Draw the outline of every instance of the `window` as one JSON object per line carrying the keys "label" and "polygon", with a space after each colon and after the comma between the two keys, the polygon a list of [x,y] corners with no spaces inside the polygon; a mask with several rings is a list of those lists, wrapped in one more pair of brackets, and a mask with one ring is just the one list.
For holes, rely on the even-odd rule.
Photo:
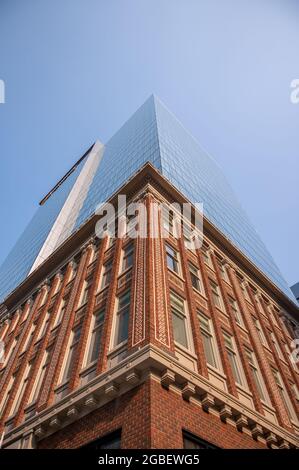
{"label": "window", "polygon": [[168,268],[169,268],[178,274],[179,274],[180,269],[179,268],[179,256],[177,251],[173,249],[170,245],[166,244],[166,248],[167,264]]}
{"label": "window", "polygon": [[275,369],[271,367],[274,378],[275,381],[279,390],[280,395],[283,402],[285,406],[287,412],[290,419],[297,421],[297,418],[289,396],[284,385],[281,377],[279,372]]}
{"label": "window", "polygon": [[45,315],[41,326],[40,329],[37,340],[41,339],[44,335],[46,331],[47,327],[51,314],[51,312],[47,311]]}
{"label": "window", "polygon": [[101,342],[103,325],[104,321],[105,310],[104,308],[94,313],[93,317],[93,321],[89,351],[88,353],[87,364],[89,364],[93,362],[98,359],[99,355]]}
{"label": "window", "polygon": [[219,287],[214,281],[210,280],[210,284],[212,292],[212,296],[214,303],[217,307],[222,308],[222,301],[219,289]]}
{"label": "window", "polygon": [[133,243],[131,243],[125,247],[123,251],[123,255],[122,262],[121,272],[123,272],[128,269],[133,265],[133,259],[134,247]]}
{"label": "window", "polygon": [[224,267],[223,262],[219,261],[218,264],[220,272],[220,274],[223,280],[227,282],[229,282],[228,276],[225,266]]}
{"label": "window", "polygon": [[249,295],[244,280],[240,280],[240,285],[244,298],[248,301],[250,301]]}
{"label": "window", "polygon": [[28,363],[21,381],[18,388],[12,407],[11,407],[9,415],[13,417],[14,413],[18,410],[20,404],[23,397],[24,392],[27,385],[31,367],[31,363]]}
{"label": "window", "polygon": [[267,342],[263,331],[260,323],[259,320],[254,317],[253,316],[253,321],[255,325],[258,335],[262,344],[268,347],[268,343]]}
{"label": "window", "polygon": [[43,306],[45,304],[47,297],[48,293],[47,289],[44,289],[44,290],[40,303],[39,307]]}
{"label": "window", "polygon": [[172,313],[173,331],[175,341],[186,348],[188,348],[188,344],[186,324],[186,320],[185,305],[184,300],[172,292],[170,295],[171,309]]}
{"label": "window", "polygon": [[51,280],[51,285],[54,282],[56,282],[56,285],[54,290],[52,296],[56,295],[56,294],[59,290],[61,286],[62,282],[62,276],[60,275],[59,276],[58,274],[57,279],[55,275]]}
{"label": "window", "polygon": [[197,290],[201,292],[202,290],[201,285],[201,281],[199,275],[199,271],[197,267],[196,267],[191,263],[189,263],[189,268],[191,280],[192,286]]}
{"label": "window", "polygon": [[88,300],[89,299],[89,295],[91,287],[91,280],[85,280],[83,285],[81,297],[79,304],[81,306],[85,304]]}
{"label": "window", "polygon": [[264,314],[263,308],[258,294],[255,294],[255,298],[258,309],[258,311],[262,314]]}
{"label": "window", "polygon": [[298,372],[298,368],[296,362],[294,360],[290,350],[287,344],[288,343],[283,342],[285,350],[287,354],[287,356],[290,362],[291,362],[294,369],[294,370]]}
{"label": "window", "polygon": [[44,352],[44,355],[42,360],[41,367],[38,372],[33,388],[31,393],[30,402],[34,402],[38,399],[41,388],[46,372],[48,365],[50,361],[51,353],[52,349],[50,348]]}
{"label": "window", "polygon": [[3,397],[0,408],[0,416],[2,416],[5,410],[7,404],[10,397],[11,392],[13,388],[14,383],[16,376],[14,375],[12,375],[9,381],[9,382],[6,394]]}
{"label": "window", "polygon": [[174,234],[174,215],[172,211],[167,210],[167,208],[163,207],[162,212],[162,216],[163,232],[164,237],[167,237]]}
{"label": "window", "polygon": [[279,328],[278,322],[277,322],[275,313],[272,310],[271,306],[270,304],[267,308],[267,309],[269,313],[269,315],[273,322],[275,326],[277,326]]}
{"label": "window", "polygon": [[26,350],[29,344],[31,344],[31,341],[33,337],[35,331],[36,325],[34,322],[31,326],[27,336],[24,342],[21,352],[22,353]]}
{"label": "window", "polygon": [[198,311],[198,316],[201,336],[203,343],[205,355],[206,360],[208,364],[216,368],[219,368],[219,364],[218,355],[216,355],[217,348],[213,329],[211,320],[202,313],[203,312]]}
{"label": "window", "polygon": [[10,350],[7,350],[8,348],[5,349],[5,353],[4,362],[2,364],[2,369],[7,366],[8,361],[14,350],[17,344],[19,338],[19,334],[13,341],[9,349]]}
{"label": "window", "polygon": [[55,321],[54,326],[56,326],[61,323],[63,317],[66,309],[66,300],[64,299],[62,299],[59,309],[57,313]]}
{"label": "window", "polygon": [[108,285],[110,281],[111,277],[112,267],[112,260],[109,260],[103,267],[103,273],[102,277],[101,286],[100,288],[102,289]]}
{"label": "window", "polygon": [[224,337],[225,346],[232,371],[236,383],[243,386],[243,381],[241,375],[241,368],[239,359],[236,353],[235,348],[233,337],[226,333],[223,333]]}
{"label": "window", "polygon": [[238,323],[240,326],[244,326],[244,321],[243,323],[242,315],[237,302],[236,300],[229,296],[228,299],[232,309],[237,325]]}
{"label": "window", "polygon": [[64,382],[70,378],[75,358],[78,344],[79,344],[79,341],[81,333],[81,325],[72,330],[70,341],[70,344],[67,355],[66,362],[64,367],[64,371],[63,375],[62,382]]}
{"label": "window", "polygon": [[299,394],[297,386],[295,383],[290,383],[290,385],[293,391],[294,395],[297,400],[298,402],[299,400]]}
{"label": "window", "polygon": [[256,358],[254,354],[250,349],[246,348],[245,347],[245,351],[248,361],[252,374],[258,393],[260,397],[263,401],[269,401],[267,394],[265,385],[259,368],[257,362]]}
{"label": "window", "polygon": [[212,266],[210,255],[207,249],[206,248],[202,248],[202,252],[205,264],[206,263],[209,267],[213,267]]}
{"label": "window", "polygon": [[120,449],[121,447],[121,430],[117,430],[112,433],[109,434],[83,446],[80,448],[85,448],[97,450],[106,449]]}
{"label": "window", "polygon": [[216,449],[217,447],[212,444],[209,443],[186,431],[183,431],[183,448],[186,449]]}
{"label": "window", "polygon": [[126,341],[128,338],[129,315],[130,309],[130,291],[128,291],[122,295],[118,299],[116,317],[115,327],[114,342],[114,347]]}
{"label": "window", "polygon": [[281,350],[279,345],[273,332],[271,330],[270,334],[271,340],[276,351],[280,359],[284,360],[284,358]]}

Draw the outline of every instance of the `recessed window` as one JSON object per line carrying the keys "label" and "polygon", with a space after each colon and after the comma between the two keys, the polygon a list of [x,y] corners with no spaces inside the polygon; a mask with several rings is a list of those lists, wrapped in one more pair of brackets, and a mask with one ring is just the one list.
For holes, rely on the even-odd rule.
{"label": "recessed window", "polygon": [[212,264],[209,251],[204,247],[202,249],[202,253],[204,260],[205,264],[206,264],[210,267],[212,267]]}
{"label": "recessed window", "polygon": [[27,335],[22,348],[21,353],[23,353],[27,348],[29,344],[31,344],[32,339],[36,328],[36,324],[34,323],[32,323],[29,333]]}
{"label": "recessed window", "polygon": [[68,350],[66,362],[64,367],[64,371],[62,381],[63,382],[69,379],[71,375],[78,345],[79,343],[81,332],[81,325],[79,325],[79,326],[73,329],[71,334],[70,343]]}
{"label": "recessed window", "polygon": [[102,289],[108,285],[111,279],[112,265],[112,260],[109,260],[103,267],[103,271],[101,283],[100,288]]}
{"label": "recessed window", "polygon": [[229,296],[228,299],[236,321],[236,323],[240,325],[240,326],[244,326],[244,324],[241,312],[239,308],[238,304],[236,300]]}
{"label": "recessed window", "polygon": [[8,402],[13,389],[14,381],[15,383],[16,376],[17,375],[13,374],[10,379],[8,385],[6,394],[3,397],[1,402],[0,403],[0,416],[2,417],[3,413],[4,414],[6,406]]}
{"label": "recessed window", "polygon": [[250,302],[250,299],[247,288],[245,284],[245,281],[244,280],[240,280],[240,285],[243,295],[243,296],[246,300]]}
{"label": "recessed window", "polygon": [[15,415],[14,414],[18,409],[21,403],[23,396],[25,390],[28,382],[29,377],[32,364],[28,363],[27,365],[24,373],[16,393],[14,401],[9,414],[11,416]]}
{"label": "recessed window", "polygon": [[231,367],[232,373],[236,383],[240,385],[243,385],[243,380],[241,372],[241,365],[239,359],[237,355],[233,337],[226,333],[223,333],[225,346],[229,362]]}
{"label": "recessed window", "polygon": [[284,358],[281,350],[274,333],[271,331],[269,331],[270,336],[275,350],[276,350],[277,353],[279,358],[283,360]]}
{"label": "recessed window", "polygon": [[183,431],[183,445],[184,449],[216,449],[217,447],[210,443],[186,431]]}
{"label": "recessed window", "polygon": [[218,260],[218,264],[221,276],[224,281],[229,282],[229,280],[226,268],[225,267],[223,264],[223,262],[219,261]]}
{"label": "recessed window", "polygon": [[52,348],[48,348],[44,353],[40,369],[39,370],[33,387],[31,396],[30,401],[30,402],[34,402],[38,399],[39,395],[43,382],[48,366],[49,365],[51,356]]}
{"label": "recessed window", "polygon": [[98,359],[100,350],[102,335],[103,326],[104,322],[105,308],[93,313],[92,328],[89,351],[88,353],[87,364],[91,363]]}
{"label": "recessed window", "polygon": [[185,303],[183,299],[174,293],[172,292],[170,295],[172,318],[173,327],[174,341],[188,349],[188,342],[186,320]]}
{"label": "recessed window", "polygon": [[42,338],[44,335],[47,329],[47,325],[48,326],[51,314],[51,311],[47,311],[45,315],[41,326],[40,329],[38,337],[38,340]]}
{"label": "recessed window", "polygon": [[80,305],[84,305],[88,301],[89,297],[89,295],[91,288],[91,280],[85,280],[83,286],[82,291],[81,302],[80,300]]}
{"label": "recessed window", "polygon": [[253,321],[255,325],[258,335],[262,344],[268,347],[268,344],[265,337],[263,330],[259,321],[259,320],[254,317],[253,316]]}
{"label": "recessed window", "polygon": [[202,287],[200,277],[198,268],[196,267],[191,263],[189,263],[189,269],[191,280],[192,285],[196,290],[200,292],[202,291]]}
{"label": "recessed window", "polygon": [[219,368],[218,357],[217,352],[216,354],[217,348],[214,333],[211,321],[207,316],[202,313],[203,312],[198,311],[198,316],[200,328],[200,331],[204,349],[206,361],[208,364],[216,368]]}
{"label": "recessed window", "polygon": [[128,338],[129,315],[130,309],[130,291],[123,294],[118,298],[117,305],[116,318],[115,325],[114,342],[114,346],[117,346],[122,343],[126,341]]}
{"label": "recessed window", "polygon": [[269,401],[266,390],[265,384],[262,377],[255,355],[250,349],[246,348],[245,347],[245,351],[251,371],[253,379],[257,389],[260,398],[265,401]]}
{"label": "recessed window", "polygon": [[166,244],[166,251],[167,261],[167,265],[170,269],[178,274],[179,274],[180,270],[179,267],[179,256],[177,251],[170,246],[171,245]]}
{"label": "recessed window", "polygon": [[133,263],[134,247],[133,243],[131,243],[125,247],[123,251],[123,255],[122,262],[121,272],[123,272],[132,267]]}
{"label": "recessed window", "polygon": [[287,412],[290,419],[297,421],[297,417],[294,409],[289,396],[286,390],[285,386],[283,382],[280,374],[276,369],[272,368],[271,368],[277,386],[282,400],[283,402]]}
{"label": "recessed window", "polygon": [[162,211],[162,223],[163,225],[164,237],[167,237],[174,234],[174,215],[172,211],[168,211],[167,208],[164,207]]}
{"label": "recessed window", "polygon": [[220,293],[219,287],[214,281],[210,280],[210,284],[212,293],[212,297],[215,305],[218,307],[222,309],[222,299]]}
{"label": "recessed window", "polygon": [[55,326],[61,323],[62,320],[65,313],[66,307],[66,300],[64,299],[62,299],[59,309],[57,313],[54,326]]}
{"label": "recessed window", "polygon": [[80,448],[95,449],[93,450],[110,449],[120,449],[121,447],[121,430],[118,430],[111,433],[98,439],[83,446]]}

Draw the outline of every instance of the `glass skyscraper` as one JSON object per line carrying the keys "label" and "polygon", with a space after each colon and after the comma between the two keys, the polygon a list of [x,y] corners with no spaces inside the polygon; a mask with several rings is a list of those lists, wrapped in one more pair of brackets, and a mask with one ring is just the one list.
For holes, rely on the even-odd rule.
{"label": "glass skyscraper", "polygon": [[147,162],[151,162],[160,172],[192,202],[203,202],[205,216],[238,248],[289,298],[295,303],[294,296],[266,248],[239,203],[223,173],[213,158],[203,151],[198,143],[167,108],[156,97],[151,96],[115,134],[104,146],[97,142],[85,158],[80,161],[43,202],[4,262],[0,270],[0,301],[2,301],[64,241],[86,221],[94,212],[98,204],[105,201],[140,168]]}

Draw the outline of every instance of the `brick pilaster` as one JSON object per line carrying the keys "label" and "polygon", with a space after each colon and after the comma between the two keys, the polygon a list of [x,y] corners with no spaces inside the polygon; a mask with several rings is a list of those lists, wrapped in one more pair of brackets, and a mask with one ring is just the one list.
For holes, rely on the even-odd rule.
{"label": "brick pilaster", "polygon": [[89,299],[87,305],[86,312],[83,321],[80,339],[76,353],[76,357],[74,362],[74,366],[69,384],[69,391],[74,390],[79,384],[80,379],[79,374],[82,367],[85,351],[88,346],[88,341],[90,329],[92,318],[95,308],[96,295],[100,280],[105,250],[107,245],[108,237],[106,236],[101,242],[94,272],[93,279],[89,294]]}
{"label": "brick pilaster", "polygon": [[208,307],[211,313],[212,321],[214,326],[215,334],[222,363],[223,369],[227,379],[227,385],[229,393],[230,393],[238,398],[238,393],[233,375],[230,364],[228,359],[221,325],[220,321],[218,317],[219,313],[217,309],[214,304],[211,287],[204,260],[200,249],[196,250],[202,276],[203,283],[208,300]]}
{"label": "brick pilaster", "polygon": [[183,276],[185,280],[185,291],[190,319],[193,340],[194,344],[195,352],[197,356],[197,364],[199,373],[204,376],[208,378],[208,372],[203,343],[201,337],[198,318],[197,313],[196,303],[194,297],[193,289],[191,279],[188,262],[185,244],[183,236],[180,236],[178,242],[182,265]]}
{"label": "brick pilaster", "polygon": [[260,367],[265,378],[265,382],[269,396],[276,410],[278,420],[280,424],[290,429],[290,422],[281,399],[280,395],[264,351],[264,349],[257,335],[256,329],[250,312],[247,306],[246,300],[244,299],[241,288],[234,270],[229,265],[228,269],[228,273],[237,299],[241,307],[247,322],[247,326],[253,348],[259,363]]}
{"label": "brick pilaster", "polygon": [[[253,400],[256,410],[260,413],[264,415],[264,411],[258,391],[255,383],[252,377],[252,373],[250,368],[248,362],[243,342],[241,337],[239,328],[236,321],[231,305],[229,301],[227,290],[223,281],[218,264],[216,257],[214,253],[212,253],[211,256],[214,266],[216,274],[217,281],[221,291],[223,300],[225,307],[226,311],[230,314],[230,322],[232,330],[236,343],[239,354],[244,372],[245,376],[251,392],[252,392]],[[247,329],[247,323],[246,318],[243,318],[246,329]],[[237,299],[236,301],[239,305]]]}
{"label": "brick pilaster", "polygon": [[83,250],[78,269],[67,306],[58,332],[49,366],[47,372],[45,380],[45,385],[42,391],[38,405],[39,411],[52,403],[54,398],[54,391],[58,381],[66,350],[69,336],[70,335],[75,315],[75,310],[81,294],[81,291],[85,277],[87,268],[88,260],[91,253],[91,248],[83,249]]}

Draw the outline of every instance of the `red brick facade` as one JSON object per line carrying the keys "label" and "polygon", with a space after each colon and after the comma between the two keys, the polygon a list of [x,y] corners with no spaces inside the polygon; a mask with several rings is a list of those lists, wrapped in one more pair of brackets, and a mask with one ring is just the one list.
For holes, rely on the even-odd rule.
{"label": "red brick facade", "polygon": [[[298,446],[298,370],[290,358],[292,335],[289,322],[285,327],[283,316],[296,323],[299,312],[263,280],[253,266],[249,268],[238,254],[222,240],[221,235],[209,232],[209,224],[205,222],[204,247],[194,251],[186,248],[184,241],[171,235],[166,239],[162,238],[163,221],[161,211],[155,219],[152,202],[170,202],[174,199],[173,188],[167,184],[162,185],[152,168],[150,177],[128,183],[127,196],[144,202],[148,210],[147,233],[158,227],[159,238],[148,237],[131,240],[127,237],[101,240],[94,238],[93,227],[72,237],[69,251],[64,247],[55,266],[49,257],[49,270],[38,282],[32,277],[28,279],[28,294],[7,302],[8,312],[1,315],[0,339],[4,341],[6,354],[0,374],[0,431],[5,432],[4,447],[72,448],[79,447],[121,428],[121,447],[126,448],[183,448],[183,430],[215,446],[225,448],[285,448]],[[117,345],[115,339],[121,297],[130,291],[127,337]],[[88,364],[96,312],[104,311],[97,360]],[[180,343],[177,337],[179,327],[171,303],[171,295],[176,295],[182,301],[186,344]],[[217,360],[213,366],[209,363],[199,320],[203,316],[211,327],[211,343]],[[133,262],[122,272],[124,249],[133,243]],[[178,271],[169,268],[166,245],[174,250],[178,261]],[[190,272],[190,262],[197,273],[201,288],[195,288]],[[108,285],[102,286],[103,272],[111,266]],[[46,367],[41,372],[46,351],[50,353]],[[33,402],[32,397],[40,380],[38,398]],[[237,318],[232,302],[237,306],[241,319]],[[63,301],[64,305],[62,317],[57,324]],[[248,354],[252,354],[255,363],[249,363]],[[227,337],[231,338],[231,352],[227,343]],[[69,374],[65,380],[65,371],[69,366]]]}

